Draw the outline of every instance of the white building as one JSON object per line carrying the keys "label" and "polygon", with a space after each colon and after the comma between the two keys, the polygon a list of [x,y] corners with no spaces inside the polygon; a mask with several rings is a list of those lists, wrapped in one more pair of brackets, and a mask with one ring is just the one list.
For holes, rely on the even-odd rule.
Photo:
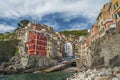
{"label": "white building", "polygon": [[72,45],[71,43],[66,42],[65,45],[65,53],[66,53],[68,57],[72,57],[73,56]]}
{"label": "white building", "polygon": [[83,42],[85,40],[85,36],[80,36],[79,38],[79,42]]}

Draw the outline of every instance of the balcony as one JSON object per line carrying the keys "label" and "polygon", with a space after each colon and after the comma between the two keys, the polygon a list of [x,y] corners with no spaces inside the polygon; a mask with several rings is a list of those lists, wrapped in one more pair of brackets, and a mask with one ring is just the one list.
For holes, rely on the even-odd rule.
{"label": "balcony", "polygon": [[111,18],[108,19],[104,20],[103,25],[104,25],[108,22],[110,22],[114,20]]}
{"label": "balcony", "polygon": [[113,24],[109,26],[108,30],[110,31],[114,31],[116,28],[116,24]]}

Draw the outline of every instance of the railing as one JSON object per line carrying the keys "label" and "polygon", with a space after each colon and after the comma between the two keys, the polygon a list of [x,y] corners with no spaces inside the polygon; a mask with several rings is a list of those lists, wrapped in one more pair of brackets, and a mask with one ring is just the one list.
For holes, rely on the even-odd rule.
{"label": "railing", "polygon": [[105,25],[105,23],[109,21],[113,21],[113,19],[111,18],[107,19],[103,22],[103,25]]}
{"label": "railing", "polygon": [[109,30],[112,30],[116,28],[116,24],[113,24],[109,26]]}

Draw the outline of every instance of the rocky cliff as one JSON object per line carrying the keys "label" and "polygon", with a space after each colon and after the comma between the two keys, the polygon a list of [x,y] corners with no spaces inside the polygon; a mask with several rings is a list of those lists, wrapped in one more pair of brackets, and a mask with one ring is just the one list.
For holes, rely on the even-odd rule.
{"label": "rocky cliff", "polygon": [[11,57],[15,56],[18,51],[17,46],[19,41],[15,39],[11,40],[3,41],[0,41],[0,64],[3,62],[9,61],[11,58]]}
{"label": "rocky cliff", "polygon": [[109,33],[105,33],[107,34],[103,37],[99,39],[95,42],[92,43],[90,48],[91,50],[92,62],[92,66],[103,65],[110,66],[108,65],[112,66],[116,66],[120,65],[119,61],[120,63],[120,34],[115,32],[111,32]]}
{"label": "rocky cliff", "polygon": [[26,63],[26,62],[21,62],[22,60],[20,59],[24,59],[22,58],[26,56],[17,55],[13,57],[12,57],[10,61],[8,62],[3,62],[1,66],[0,67],[0,74],[8,74],[23,73],[30,73],[42,70],[43,69],[53,66],[57,64],[57,62],[46,57],[38,55],[30,55],[26,57],[28,57],[28,61],[27,62],[28,62],[26,66],[22,67],[24,66],[21,64]]}
{"label": "rocky cliff", "polygon": [[[10,38],[4,39],[1,41],[0,39],[0,74],[5,74],[20,73],[32,72],[46,68],[48,68],[49,67],[57,64],[57,61],[52,60],[46,57],[47,56],[35,55],[31,55],[27,54],[27,49],[26,44],[29,32],[29,28],[27,27],[21,27],[23,28],[19,28],[12,33],[13,35],[10,34],[10,36],[9,34]],[[13,40],[14,39],[16,40]]]}

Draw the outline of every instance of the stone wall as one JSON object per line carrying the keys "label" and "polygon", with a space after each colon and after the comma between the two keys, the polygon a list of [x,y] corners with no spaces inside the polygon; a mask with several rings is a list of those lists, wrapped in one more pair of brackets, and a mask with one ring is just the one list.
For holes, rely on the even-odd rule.
{"label": "stone wall", "polygon": [[[91,51],[92,61],[92,66],[103,65],[108,65],[106,66],[110,65],[113,66],[117,65],[117,62],[120,61],[119,59],[120,59],[120,58],[114,58],[117,56],[119,57],[120,53],[120,34],[115,32],[111,32],[109,33],[108,33],[103,37],[97,40],[96,42],[92,43],[91,48],[90,46]],[[111,62],[112,60],[112,64]]]}
{"label": "stone wall", "polygon": [[44,56],[38,55],[30,55],[28,59],[28,66],[32,66],[32,68],[36,68],[40,69],[47,68],[51,66],[53,66],[57,64],[57,61],[53,60],[50,59]]}

